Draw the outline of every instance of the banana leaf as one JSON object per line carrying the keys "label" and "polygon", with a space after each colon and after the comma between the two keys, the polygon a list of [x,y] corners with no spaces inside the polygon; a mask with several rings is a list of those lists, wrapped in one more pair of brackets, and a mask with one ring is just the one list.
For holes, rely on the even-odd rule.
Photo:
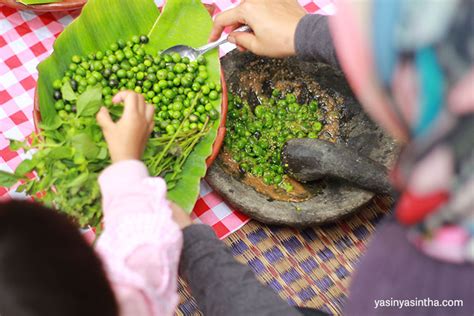
{"label": "banana leaf", "polygon": [[[100,50],[106,50],[111,44],[119,39],[129,40],[133,35],[148,34],[151,40],[144,48],[147,53],[155,54],[164,49],[177,44],[184,44],[197,47],[206,43],[212,24],[212,19],[203,4],[198,0],[168,0],[161,15],[153,0],[90,0],[84,7],[80,16],[65,29],[55,42],[53,54],[38,66],[39,74],[38,87],[39,105],[43,128],[55,128],[60,120],[54,107],[53,90],[52,84],[55,79],[61,78],[68,67],[73,55],[85,55]],[[199,143],[188,158],[183,168],[182,175],[176,186],[168,192],[169,198],[178,204],[187,212],[191,212],[199,192],[199,184],[206,171],[206,158],[212,153],[212,145],[216,137],[219,124],[219,119],[213,123],[211,130]],[[220,82],[220,68],[218,51],[207,53],[209,79],[213,82]],[[220,109],[221,98],[214,101],[214,106]]]}

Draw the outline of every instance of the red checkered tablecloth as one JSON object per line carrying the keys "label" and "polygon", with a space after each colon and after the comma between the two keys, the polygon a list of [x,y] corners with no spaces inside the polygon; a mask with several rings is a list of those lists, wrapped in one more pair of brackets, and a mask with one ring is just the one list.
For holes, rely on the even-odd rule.
{"label": "red checkered tablecloth", "polygon": [[[8,150],[9,139],[22,140],[34,131],[33,114],[33,99],[36,82],[38,76],[36,66],[43,60],[51,54],[53,43],[62,30],[79,14],[78,12],[64,13],[50,13],[38,14],[28,11],[18,11],[0,4],[0,170],[12,172],[22,160],[26,158],[26,154],[22,152],[15,152]],[[219,195],[208,186],[206,182],[202,180],[201,185],[200,196],[191,216],[195,221],[211,225],[219,237],[223,238],[245,225],[249,220],[246,216],[231,208],[221,199]],[[335,10],[331,0],[299,0],[309,13],[332,14]],[[216,14],[238,4],[238,0],[218,0],[214,2],[217,7]],[[23,194],[10,191],[6,188],[0,186],[0,198],[26,198]],[[221,47],[222,55],[235,48],[232,44],[226,44]],[[164,1],[155,1],[160,7]],[[211,4],[213,1],[204,1]]]}

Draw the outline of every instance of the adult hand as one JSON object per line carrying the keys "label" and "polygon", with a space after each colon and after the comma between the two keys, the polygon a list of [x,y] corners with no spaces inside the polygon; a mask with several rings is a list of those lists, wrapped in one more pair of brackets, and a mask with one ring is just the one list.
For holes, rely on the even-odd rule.
{"label": "adult hand", "polygon": [[296,0],[242,0],[241,4],[234,8],[223,12],[216,17],[209,41],[217,40],[221,35],[225,27],[230,27],[234,29],[243,24],[250,26],[254,33],[236,32],[229,33],[229,41],[236,44],[240,48],[244,50],[248,50],[256,54],[272,57],[283,57],[295,55],[295,47],[294,40],[296,28],[299,21],[306,13]]}
{"label": "adult hand", "polygon": [[99,124],[103,131],[106,142],[107,142],[111,158],[113,163],[123,160],[140,160],[144,151],[145,147],[154,125],[154,107],[145,103],[144,97],[140,94],[130,91],[122,91],[115,95],[112,101],[116,103],[124,102],[124,109],[122,117],[115,123],[114,123],[105,107],[101,108],[96,117]]}

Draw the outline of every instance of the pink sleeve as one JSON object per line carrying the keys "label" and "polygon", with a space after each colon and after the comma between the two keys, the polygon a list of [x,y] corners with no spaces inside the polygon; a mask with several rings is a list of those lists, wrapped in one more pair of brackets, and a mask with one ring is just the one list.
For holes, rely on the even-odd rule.
{"label": "pink sleeve", "polygon": [[166,199],[166,185],[163,179],[149,177],[147,169],[141,161],[130,160],[116,163],[105,169],[99,178],[100,189],[101,187],[104,218],[104,230],[97,242],[96,249],[101,256],[115,292],[122,316],[127,315],[173,315],[179,299],[177,293],[177,272],[182,243],[182,232],[172,218],[172,212]]}

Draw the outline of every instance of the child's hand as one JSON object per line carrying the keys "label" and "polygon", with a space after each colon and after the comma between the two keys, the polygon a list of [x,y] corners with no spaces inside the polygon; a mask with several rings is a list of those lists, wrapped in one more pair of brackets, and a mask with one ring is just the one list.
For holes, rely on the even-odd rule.
{"label": "child's hand", "polygon": [[98,123],[102,129],[109,148],[110,155],[113,163],[124,160],[137,160],[141,159],[143,153],[149,136],[153,129],[154,123],[154,107],[146,104],[143,95],[130,91],[122,91],[115,95],[113,99],[114,103],[124,102],[124,109],[122,117],[115,124],[112,120],[106,108],[102,107],[96,116]]}
{"label": "child's hand", "polygon": [[184,212],[179,206],[172,202],[170,202],[170,208],[172,209],[173,215],[173,219],[178,225],[181,229],[183,229],[188,226],[192,224],[192,221],[189,215]]}

